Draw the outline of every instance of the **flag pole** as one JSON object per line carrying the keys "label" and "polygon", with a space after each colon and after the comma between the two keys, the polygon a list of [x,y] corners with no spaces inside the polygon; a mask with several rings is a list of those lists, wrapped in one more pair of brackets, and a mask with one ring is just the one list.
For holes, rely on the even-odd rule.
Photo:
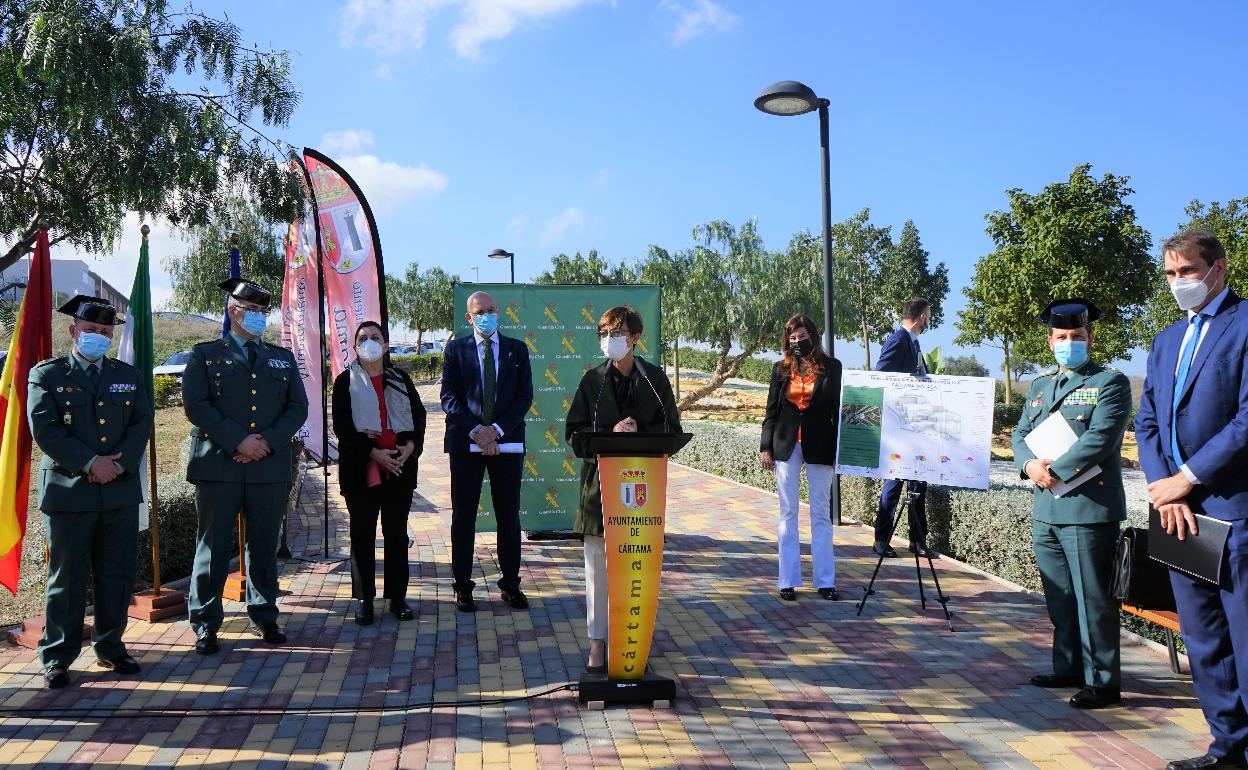
{"label": "flag pole", "polygon": [[[153,593],[159,598],[162,587],[160,573],[160,551],[158,505],[156,442],[155,429],[154,424],[149,439],[148,461],[149,465],[149,526],[151,533],[153,577]],[[142,243],[146,244],[150,233],[150,227],[144,223],[141,228]],[[154,404],[155,398],[154,392],[151,396]]]}

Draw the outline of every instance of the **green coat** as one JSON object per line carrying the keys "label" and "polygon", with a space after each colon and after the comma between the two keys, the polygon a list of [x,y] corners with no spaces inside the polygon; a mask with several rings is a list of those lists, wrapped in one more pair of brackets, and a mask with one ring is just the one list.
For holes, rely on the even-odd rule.
{"label": "green coat", "polygon": [[[307,397],[293,354],[285,348],[267,343],[261,344],[255,363],[249,366],[245,355],[229,336],[195,345],[183,374],[182,391],[185,411],[191,423],[192,450],[186,479],[193,483],[203,481],[250,483],[290,483],[292,470],[292,438],[305,422],[308,412]],[[252,433],[261,434],[273,451],[259,462],[239,463],[233,459],[238,444]]]}
{"label": "green coat", "polygon": [[[664,432],[666,410],[666,432],[678,433],[682,432],[671,384],[662,369],[637,357],[634,364],[643,368],[654,387],[653,392],[643,379],[639,382],[636,391],[637,409],[630,415],[621,413],[611,383],[604,383],[609,362],[584,372],[566,419],[565,439],[570,443],[574,433],[584,430],[593,430],[596,421],[598,431],[610,431],[620,421],[631,415],[636,420],[639,432]],[[600,486],[597,461],[583,460],[577,516],[573,530],[586,535],[603,536],[604,530]],[[597,410],[595,421],[595,402]]]}
{"label": "green coat", "polygon": [[[103,358],[97,386],[69,355],[44,361],[31,369],[28,381],[28,416],[33,439],[42,451],[38,489],[39,506],[45,513],[99,511],[140,505],[144,497],[139,469],[153,429],[153,411],[143,378],[135,367],[111,358]],[[118,454],[123,473],[109,484],[90,483],[86,466],[95,456]]]}
{"label": "green coat", "polygon": [[1129,379],[1120,372],[1089,362],[1079,369],[1070,371],[1066,385],[1057,389],[1057,370],[1047,372],[1034,379],[1018,425],[1012,435],[1015,463],[1022,478],[1027,478],[1024,469],[1027,462],[1036,458],[1023,439],[1053,413],[1059,411],[1078,437],[1077,443],[1059,458],[1052,458],[1051,471],[1066,482],[1095,465],[1100,465],[1101,473],[1062,498],[1054,497],[1051,492],[1037,488],[1034,494],[1033,518],[1037,521],[1056,525],[1118,522],[1127,518],[1120,457],[1123,435],[1130,418],[1132,400]]}

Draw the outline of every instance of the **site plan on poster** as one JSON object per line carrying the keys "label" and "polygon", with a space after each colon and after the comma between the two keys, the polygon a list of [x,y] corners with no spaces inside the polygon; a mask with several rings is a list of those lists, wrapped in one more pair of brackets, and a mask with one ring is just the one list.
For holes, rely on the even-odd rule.
{"label": "site plan on poster", "polygon": [[990,378],[936,375],[924,377],[884,372],[847,370],[843,373],[837,473],[875,478],[919,480],[941,485],[982,489],[988,489],[995,382]]}

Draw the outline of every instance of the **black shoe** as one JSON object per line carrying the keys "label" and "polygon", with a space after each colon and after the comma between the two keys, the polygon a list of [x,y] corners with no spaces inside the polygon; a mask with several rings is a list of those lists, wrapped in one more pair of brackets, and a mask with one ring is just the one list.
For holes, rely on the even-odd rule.
{"label": "black shoe", "polygon": [[529,603],[527,598],[523,592],[518,588],[510,591],[502,589],[501,594],[503,601],[509,605],[512,609],[521,610],[525,610],[529,609]]}
{"label": "black shoe", "polygon": [[1116,688],[1085,686],[1070,699],[1070,705],[1080,709],[1097,709],[1119,703],[1121,699],[1120,690]]}
{"label": "black shoe", "polygon": [[929,556],[930,552],[923,544],[911,543],[910,548],[911,552],[915,553],[918,557],[923,558]]}
{"label": "black shoe", "polygon": [[782,600],[791,602],[796,601],[797,598],[795,588],[790,587],[780,589],[779,595]]}
{"label": "black shoe", "polygon": [[887,558],[894,558],[898,556],[895,550],[885,542],[881,541],[876,541],[873,546],[874,553],[878,556],[883,556]]}
{"label": "black shoe", "polygon": [[139,673],[141,668],[135,659],[128,654],[124,654],[115,658],[107,659],[97,658],[97,665],[123,675],[131,675]]}
{"label": "black shoe", "polygon": [[278,645],[285,644],[288,640],[286,635],[275,621],[258,625],[252,625],[248,627],[248,631],[252,634],[260,638],[265,642],[272,645]]}
{"label": "black shoe", "polygon": [[818,589],[818,593],[823,599],[833,601],[838,600],[841,598],[836,588],[834,587],[830,587],[826,588],[822,588]]}
{"label": "black shoe", "polygon": [[47,689],[58,689],[66,687],[69,683],[67,668],[63,665],[56,663],[52,663],[44,667],[43,674]]}
{"label": "black shoe", "polygon": [[1224,769],[1248,767],[1248,763],[1225,757],[1217,757],[1207,754],[1199,757],[1171,761],[1167,766],[1167,770],[1199,770],[1206,768]]}
{"label": "black shoe", "polygon": [[361,600],[360,605],[355,614],[354,619],[357,624],[362,626],[371,625],[374,621],[375,617],[373,600],[369,599],[367,600]]}
{"label": "black shoe", "polygon": [[389,604],[389,612],[393,615],[400,621],[408,621],[414,619],[414,613],[407,604],[405,600],[400,599],[396,600],[392,599]]}
{"label": "black shoe", "polygon": [[219,652],[219,644],[216,632],[205,630],[199,633],[194,648],[197,653],[204,655],[210,655]]}
{"label": "black shoe", "polygon": [[455,590],[455,603],[457,611],[466,612],[477,612],[477,606],[472,596],[471,590]]}
{"label": "black shoe", "polygon": [[1083,687],[1083,678],[1079,675],[1061,675],[1046,673],[1033,675],[1030,679],[1030,684],[1038,687],[1047,688]]}

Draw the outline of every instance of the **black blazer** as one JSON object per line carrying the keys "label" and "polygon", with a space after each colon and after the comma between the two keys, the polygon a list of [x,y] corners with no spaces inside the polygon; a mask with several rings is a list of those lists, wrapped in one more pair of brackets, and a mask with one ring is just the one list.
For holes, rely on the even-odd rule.
{"label": "black blazer", "polygon": [[[366,491],[366,470],[370,453],[374,446],[373,439],[365,433],[358,431],[353,422],[350,399],[350,370],[345,370],[334,380],[332,398],[333,431],[338,439],[340,488],[343,495],[353,494]],[[413,430],[397,433],[397,443],[401,445],[409,441],[415,442],[415,449],[403,468],[399,481],[410,489],[416,486],[418,459],[423,450],[426,421],[426,411],[409,376],[399,369],[388,369],[393,373],[397,373],[404,381],[412,409]]]}
{"label": "black blazer", "polygon": [[786,461],[791,457],[796,444],[799,424],[802,432],[802,452],[804,461],[809,464],[835,465],[837,432],[839,423],[839,403],[842,363],[832,357],[823,372],[817,376],[810,404],[806,410],[800,412],[787,397],[789,377],[781,373],[782,362],[777,362],[773,367],[760,443],[760,451],[770,451],[775,461]]}
{"label": "black blazer", "polygon": [[[483,422],[481,416],[483,396],[480,363],[476,348],[476,336],[474,332],[451,341],[444,351],[442,385],[440,400],[447,417],[444,438],[444,452],[469,453],[472,442],[467,433]],[[520,340],[504,336],[499,332],[499,360],[496,372],[495,406],[492,420],[504,431],[499,443],[525,443],[525,417],[533,402],[532,374],[527,346]]]}

